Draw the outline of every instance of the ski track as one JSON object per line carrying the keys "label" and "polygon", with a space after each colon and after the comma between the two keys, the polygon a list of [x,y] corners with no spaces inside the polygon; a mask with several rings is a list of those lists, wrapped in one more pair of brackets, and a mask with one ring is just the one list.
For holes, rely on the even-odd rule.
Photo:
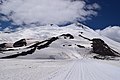
{"label": "ski track", "polygon": [[88,59],[70,60],[63,60],[47,61],[43,61],[35,60],[37,61],[31,60],[32,61],[24,60],[20,60],[16,59],[18,60],[0,60],[0,80],[120,80],[120,67],[110,64],[106,63],[102,61],[92,59]]}

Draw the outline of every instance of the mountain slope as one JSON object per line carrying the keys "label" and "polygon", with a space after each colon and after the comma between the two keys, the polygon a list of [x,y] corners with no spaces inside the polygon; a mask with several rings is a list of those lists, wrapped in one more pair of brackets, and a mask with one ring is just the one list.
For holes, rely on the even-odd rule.
{"label": "mountain slope", "polygon": [[[74,59],[78,58],[79,59],[84,57],[88,58],[98,56],[96,57],[101,59],[101,56],[105,57],[106,56],[112,56],[110,55],[119,57],[120,47],[120,43],[114,41],[95,32],[95,31],[84,25],[79,23],[74,23],[76,24],[72,24],[65,27],[59,27],[56,25],[49,25],[37,27],[27,28],[22,29],[15,32],[9,33],[2,33],[0,34],[1,40],[0,38],[1,44],[5,43],[4,46],[4,48],[1,48],[1,52],[0,57],[3,58],[20,58],[34,59]],[[100,54],[100,52],[96,53],[94,52],[97,52],[92,50],[94,50],[91,43],[93,43],[92,39],[101,39],[105,45],[106,43],[108,47],[106,48],[107,50],[109,53],[105,54],[105,51],[101,52],[105,55]],[[27,45],[25,46],[15,47],[11,47],[9,48],[8,45],[12,45],[11,46],[17,41],[21,39],[25,39]],[[105,48],[103,45],[104,48],[102,50],[106,49]],[[6,44],[7,46],[8,48],[6,48]]]}

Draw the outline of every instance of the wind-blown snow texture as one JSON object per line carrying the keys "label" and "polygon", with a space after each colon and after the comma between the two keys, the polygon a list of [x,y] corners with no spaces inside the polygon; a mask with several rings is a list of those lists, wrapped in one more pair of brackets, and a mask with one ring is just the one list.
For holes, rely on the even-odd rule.
{"label": "wind-blown snow texture", "polygon": [[[86,59],[74,60],[60,60],[56,61],[46,60],[18,60],[14,59],[12,60],[0,60],[0,79],[3,80],[119,80],[120,78],[120,67],[119,62],[114,62],[116,61],[110,62],[103,61],[97,60]],[[115,65],[116,63],[117,65],[117,66]]]}
{"label": "wind-blown snow texture", "polygon": [[[0,79],[3,80],[119,80],[120,78],[120,68],[119,61],[120,43],[114,41],[104,36],[99,34],[93,30],[86,26],[79,23],[74,23],[76,24],[72,24],[65,27],[59,27],[56,25],[52,25],[54,24],[44,26],[27,28],[16,30],[18,31],[7,33],[9,32],[1,32],[0,35],[1,46],[0,59],[1,57],[0,64]],[[93,53],[93,48],[91,43],[93,43],[92,39],[98,39],[103,40],[100,42],[104,42],[104,43],[103,50],[105,46],[105,50],[106,49],[114,54],[115,56],[111,55],[109,56],[103,53],[104,55],[99,54],[99,50],[98,53]],[[102,61],[100,59],[106,59]],[[112,59],[109,62],[108,59]],[[8,59],[10,58],[15,58],[13,59]],[[23,44],[24,45],[19,45],[19,44]],[[17,47],[13,46],[17,45]],[[96,59],[93,58],[98,58]]]}

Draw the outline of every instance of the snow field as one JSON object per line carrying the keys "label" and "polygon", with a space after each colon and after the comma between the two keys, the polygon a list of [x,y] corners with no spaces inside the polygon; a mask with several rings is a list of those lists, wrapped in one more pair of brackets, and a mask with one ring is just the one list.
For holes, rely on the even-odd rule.
{"label": "snow field", "polygon": [[116,66],[117,64],[115,65],[111,65],[111,63],[104,61],[97,60],[91,59],[86,59],[82,58],[84,59],[74,60],[26,60],[17,59],[9,60],[0,60],[0,65],[0,80],[119,80],[120,78],[120,66]]}

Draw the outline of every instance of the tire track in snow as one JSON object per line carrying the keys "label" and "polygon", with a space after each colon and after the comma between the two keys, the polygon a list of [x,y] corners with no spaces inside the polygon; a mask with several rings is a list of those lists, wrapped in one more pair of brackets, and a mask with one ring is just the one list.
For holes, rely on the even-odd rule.
{"label": "tire track in snow", "polygon": [[[120,80],[120,78],[118,75],[120,75],[120,67],[110,65],[110,64],[103,63],[99,62],[96,62],[94,63],[98,65],[94,65],[96,69],[95,68],[96,76],[101,78],[103,80],[107,80],[105,79],[112,80]],[[118,76],[119,78],[117,78]],[[98,71],[99,71],[99,72],[98,73]],[[118,73],[119,74],[117,74],[117,73]],[[116,75],[115,76],[115,74],[116,74]],[[103,78],[103,76],[104,76],[104,77]]]}
{"label": "tire track in snow", "polygon": [[69,63],[65,64],[65,66],[53,72],[46,77],[40,80],[60,80],[58,79],[63,80],[65,80],[62,78],[66,78],[62,76],[66,76],[64,75],[68,74],[71,72],[71,68],[74,66],[74,62],[76,61],[70,61]]}
{"label": "tire track in snow", "polygon": [[[18,61],[18,62],[15,63],[11,61],[7,62],[7,60],[4,64],[4,62],[1,62],[0,71],[0,79],[3,80],[120,80],[120,68],[119,66],[115,66],[107,63],[102,62],[98,60],[86,59],[79,59],[81,60],[77,60],[61,61],[52,62],[38,63],[30,63],[32,62],[27,63],[27,62],[22,64],[22,63]],[[9,67],[7,68],[3,67],[5,66]],[[13,65],[17,63],[18,65]],[[9,65],[7,64],[8,62],[9,64]],[[31,66],[31,68],[28,67]],[[25,65],[27,66],[24,66]],[[47,70],[49,71],[46,71]]]}
{"label": "tire track in snow", "polygon": [[[73,64],[72,62],[70,67],[70,65],[68,65],[67,64],[65,69],[61,69],[59,74],[59,71],[54,77],[50,79],[45,79],[48,80],[120,80],[120,75],[119,77],[120,73],[120,67],[112,66],[108,64],[102,63],[98,61],[92,60],[80,59],[82,60],[75,60]],[[113,75],[114,72],[115,74],[115,72],[119,74]],[[69,66],[69,68],[67,67]],[[112,72],[113,70],[113,73]]]}

